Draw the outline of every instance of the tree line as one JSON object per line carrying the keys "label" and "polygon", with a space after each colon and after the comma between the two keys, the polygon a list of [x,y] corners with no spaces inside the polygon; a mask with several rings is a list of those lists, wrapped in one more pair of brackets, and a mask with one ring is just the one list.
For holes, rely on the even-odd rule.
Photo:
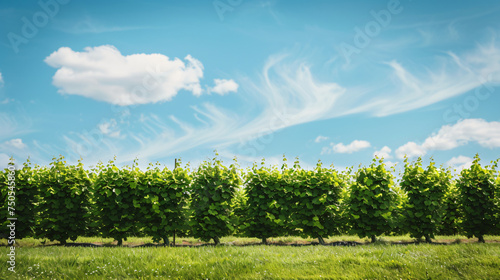
{"label": "tree line", "polygon": [[[7,236],[8,206],[14,207],[16,216],[16,238],[32,237],[59,241],[63,244],[80,236],[95,236],[110,237],[118,241],[119,246],[128,236],[151,236],[154,241],[168,245],[172,236],[190,236],[219,244],[221,237],[232,235],[260,238],[264,244],[271,237],[291,235],[316,238],[322,245],[327,237],[342,234],[357,234],[360,238],[369,237],[374,242],[379,235],[399,235],[409,233],[411,237],[431,242],[435,235],[448,235],[463,234],[470,238],[475,237],[482,243],[486,234],[497,235],[500,231],[500,178],[496,169],[498,160],[483,168],[477,154],[472,164],[454,177],[450,170],[431,162],[424,167],[421,158],[411,161],[407,159],[399,183],[395,183],[394,169],[387,168],[382,159],[375,158],[369,166],[339,171],[332,166],[326,168],[320,161],[313,170],[302,169],[298,159],[289,167],[285,157],[282,166],[266,166],[265,161],[246,169],[240,169],[235,161],[227,167],[217,156],[192,170],[179,162],[172,171],[158,163],[152,164],[144,171],[139,169],[137,160],[132,165],[118,168],[112,160],[87,171],[80,161],[75,165],[67,164],[63,157],[54,158],[49,166],[32,165],[29,160],[13,172],[8,169],[0,172],[0,218],[3,224],[0,234]],[[8,184],[15,181],[15,188]]]}

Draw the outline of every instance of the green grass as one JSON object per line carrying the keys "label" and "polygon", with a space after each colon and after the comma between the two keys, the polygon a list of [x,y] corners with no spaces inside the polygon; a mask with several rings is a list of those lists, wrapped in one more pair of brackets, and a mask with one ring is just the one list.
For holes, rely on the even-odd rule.
{"label": "green grass", "polygon": [[[230,236],[221,238],[221,243],[228,245],[243,245],[261,243],[261,240],[257,238],[250,238]],[[316,242],[319,240],[312,238],[304,238],[293,236],[287,236],[283,237],[269,238],[267,242],[274,243],[278,243],[282,244],[293,243],[297,244],[307,242]],[[45,240],[30,238],[16,240],[17,245],[23,247],[32,247],[37,246],[59,244],[57,241],[52,242]],[[112,246],[117,244],[112,238],[90,237],[79,237],[75,242],[80,243],[92,243],[101,244],[107,246]],[[463,243],[477,242],[477,238],[468,239],[467,236],[457,235],[455,236],[437,236],[433,241],[440,242],[455,242],[458,240]],[[330,238],[325,238],[325,242],[329,243],[339,241],[354,241],[364,243],[370,242],[370,238],[358,238],[357,236],[345,235],[340,236],[334,236]],[[127,241],[123,241],[123,245],[135,245],[153,243],[151,237],[129,237]],[[393,242],[397,242],[401,241],[406,242],[415,241],[408,235],[401,236],[383,236],[379,238],[382,241]],[[176,237],[176,245],[187,244],[197,244],[204,243],[195,238],[189,237]],[[488,242],[500,242],[500,236],[491,236],[487,235],[484,239]],[[7,239],[0,239],[0,246],[7,246]],[[67,242],[72,244],[72,241],[68,239]],[[172,238],[169,239],[172,243]]]}
{"label": "green grass", "polygon": [[141,279],[165,278],[172,279],[364,279],[500,279],[500,243],[480,244],[476,243],[447,245],[386,245],[380,243],[355,247],[310,246],[305,247],[261,246],[252,246],[240,247],[236,246],[169,248],[128,248],[118,247],[84,248],[50,246],[46,247],[20,247],[16,249],[16,274],[7,271],[6,256],[8,250],[5,246],[0,249],[2,266],[0,273],[0,279]]}

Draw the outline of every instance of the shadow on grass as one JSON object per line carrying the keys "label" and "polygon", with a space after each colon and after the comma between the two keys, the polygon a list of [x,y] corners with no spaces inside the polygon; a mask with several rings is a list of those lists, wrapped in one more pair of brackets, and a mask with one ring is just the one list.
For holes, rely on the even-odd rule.
{"label": "shadow on grass", "polygon": [[[351,241],[338,241],[326,243],[322,245],[318,242],[310,241],[285,241],[281,240],[277,241],[271,241],[265,244],[257,241],[256,242],[244,243],[228,242],[217,245],[213,243],[190,243],[186,241],[181,244],[175,244],[166,245],[162,243],[126,244],[118,246],[116,241],[112,242],[98,243],[87,243],[69,242],[65,244],[55,243],[57,244],[44,244],[47,242],[41,242],[41,245],[25,246],[28,247],[49,247],[53,246],[62,247],[121,247],[131,248],[152,247],[210,247],[233,246],[237,247],[258,246],[284,246],[293,247],[316,246],[334,246],[343,247],[366,246],[379,246],[402,245],[417,245],[421,244],[438,245],[451,245],[464,243],[460,238],[443,242],[436,241],[428,242],[416,239],[411,241],[388,241],[380,238],[375,242],[371,243],[368,239],[363,242]],[[469,243],[480,243],[478,242],[466,242]],[[497,243],[497,241],[492,241],[492,243]]]}

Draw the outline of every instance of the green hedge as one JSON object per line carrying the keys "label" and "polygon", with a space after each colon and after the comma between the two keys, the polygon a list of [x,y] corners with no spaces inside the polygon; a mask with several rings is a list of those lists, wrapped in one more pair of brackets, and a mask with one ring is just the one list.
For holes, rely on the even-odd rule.
{"label": "green hedge", "polygon": [[489,234],[498,234],[499,220],[499,200],[500,190],[498,182],[498,178],[495,169],[497,162],[490,166],[482,167],[479,163],[480,158],[476,156],[471,167],[461,171],[459,180],[457,182],[457,186],[459,190],[459,208],[462,215],[461,227],[465,235],[469,237],[477,237],[480,242],[484,242],[484,235]]}
{"label": "green hedge", "polygon": [[420,157],[416,162],[412,164],[405,158],[405,170],[400,184],[402,188],[406,193],[408,197],[408,201],[404,207],[404,227],[409,232],[411,237],[419,239],[424,237],[428,243],[443,226],[443,220],[446,210],[445,196],[450,188],[451,184],[451,172],[442,168],[437,168],[432,160],[425,171],[422,167],[422,161]]}
{"label": "green hedge", "polygon": [[[7,221],[8,213],[9,200],[6,197],[13,195],[15,199],[11,206],[15,208],[16,226],[16,238],[34,237],[36,228],[40,222],[38,215],[39,207],[39,192],[38,187],[40,183],[39,176],[43,173],[39,167],[33,168],[29,160],[27,160],[22,167],[12,172],[7,169],[0,173],[0,194],[1,202],[0,215],[2,227],[1,232],[4,237],[8,235]],[[9,189],[9,178],[14,174],[15,190]]]}
{"label": "green hedge", "polygon": [[211,161],[205,161],[193,175],[193,181],[191,185],[190,192],[192,196],[192,201],[190,207],[193,212],[190,223],[193,236],[204,241],[214,240],[215,244],[219,244],[220,238],[235,232],[235,228],[232,217],[234,214],[234,210],[231,206],[238,188],[242,183],[240,172],[233,163],[229,168],[223,165],[221,161],[215,158]]}
{"label": "green hedge", "polygon": [[392,187],[394,187],[393,176],[385,167],[384,161],[374,159],[370,166],[361,168],[355,173],[355,181],[350,188],[349,205],[350,222],[352,227],[352,232],[362,238],[367,236],[371,238],[373,243],[376,239],[376,236],[391,232],[391,215],[395,206],[396,198],[396,194]]}
{"label": "green hedge", "polygon": [[376,159],[367,167],[361,167],[353,175],[351,169],[341,172],[332,167],[327,168],[320,163],[312,170],[301,169],[298,159],[291,168],[286,165],[286,158],[282,167],[259,165],[243,171],[234,163],[227,167],[217,158],[203,163],[195,170],[180,166],[172,170],[152,164],[146,171],[139,170],[136,160],[131,167],[118,168],[112,161],[87,171],[80,162],[75,166],[66,164],[63,157],[55,158],[49,167],[38,166],[32,167],[29,161],[14,172],[7,169],[0,171],[0,217],[2,221],[2,236],[9,234],[6,226],[8,199],[14,193],[9,187],[9,176],[15,178],[16,239],[33,236],[63,242],[81,236],[97,235],[114,238],[120,244],[129,236],[152,236],[154,243],[162,240],[168,245],[170,236],[192,236],[207,241],[213,239],[217,245],[222,236],[236,235],[260,238],[265,243],[269,237],[292,235],[317,238],[322,243],[327,236],[350,233],[376,240],[377,235],[410,233],[413,238],[430,240],[437,234],[463,234],[484,241],[484,235],[500,233],[500,181],[496,163],[482,168],[477,155],[472,166],[453,178],[449,170],[436,166],[433,161],[424,169],[421,158],[411,163],[407,159],[399,184],[394,183],[394,170],[387,169],[382,160]]}
{"label": "green hedge", "polygon": [[91,182],[89,177],[81,162],[74,166],[68,166],[62,157],[53,160],[49,169],[42,168],[36,173],[39,184],[40,200],[38,207],[39,211],[39,223],[37,233],[37,238],[46,238],[51,240],[56,240],[64,244],[67,239],[76,240],[79,235],[87,230],[88,224],[89,203],[88,194]]}
{"label": "green hedge", "polygon": [[187,169],[181,168],[176,168],[172,171],[167,168],[162,169],[158,166],[150,165],[147,170],[139,179],[138,190],[142,199],[139,203],[135,205],[139,212],[141,225],[144,229],[144,234],[152,237],[154,242],[158,242],[162,238],[165,244],[169,244],[169,236],[175,235],[182,236],[187,234],[188,230],[188,207],[189,197],[188,188],[192,180]]}

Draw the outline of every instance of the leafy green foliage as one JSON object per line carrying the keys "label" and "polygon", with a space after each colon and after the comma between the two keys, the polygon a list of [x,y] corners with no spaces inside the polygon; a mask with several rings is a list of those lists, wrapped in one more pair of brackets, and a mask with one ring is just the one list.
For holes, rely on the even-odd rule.
{"label": "leafy green foliage", "polygon": [[450,187],[451,175],[449,171],[441,169],[435,167],[435,164],[432,160],[425,171],[422,167],[422,159],[418,158],[416,162],[412,164],[405,158],[405,170],[402,178],[401,185],[402,189],[405,190],[408,196],[408,201],[405,207],[404,214],[405,218],[404,222],[406,229],[410,236],[418,239],[425,237],[426,241],[430,242],[441,226],[445,210],[443,201],[446,193]]}
{"label": "leafy green foliage", "polygon": [[460,233],[459,227],[461,216],[460,218],[459,199],[459,192],[454,181],[450,187],[444,197],[443,200],[444,207],[446,210],[444,213],[442,220],[442,226],[439,231],[439,235],[456,235]]}
{"label": "leafy green foliage", "polygon": [[161,169],[157,166],[150,165],[145,173],[140,177],[137,189],[142,200],[134,200],[134,205],[138,209],[144,229],[144,233],[153,237],[153,241],[157,242],[162,238],[167,246],[169,244],[168,235],[185,235],[188,229],[186,208],[187,208],[189,197],[187,190],[191,180],[188,170],[181,168],[176,168],[172,171],[167,168]]}
{"label": "leafy green foliage", "polygon": [[[6,269],[0,269],[0,279],[156,279],[318,279],[495,279],[499,279],[500,247],[497,242],[487,244],[457,244],[450,246],[421,245],[417,246],[360,246],[348,248],[336,247],[296,247],[274,246],[263,248],[259,246],[229,246],[210,248],[159,249],[154,247],[122,250],[111,248],[88,248],[34,247],[29,244],[22,248],[21,264],[16,266],[16,275]],[[5,255],[7,250],[3,248]]]}
{"label": "leafy green foliage", "polygon": [[63,156],[53,159],[50,169],[43,168],[38,170],[38,177],[40,192],[42,198],[40,202],[40,224],[37,236],[41,238],[47,238],[52,241],[56,240],[64,244],[68,238],[74,241],[82,233],[86,231],[87,224],[88,202],[88,190],[91,185],[91,182],[81,162],[76,166],[68,166]]}
{"label": "leafy green foliage", "polygon": [[379,160],[378,166],[375,158],[371,165],[367,167],[360,168],[355,175],[356,181],[351,185],[349,202],[350,208],[350,219],[353,233],[358,235],[361,238],[368,236],[374,241],[377,236],[391,231],[390,220],[391,212],[394,207],[395,195],[394,191],[391,189],[393,185],[393,177],[391,173],[386,170],[383,160]]}
{"label": "leafy green foliage", "polygon": [[[6,170],[0,172],[0,216],[3,220],[2,237],[7,233],[6,222],[9,192],[15,192],[15,200],[16,226],[16,238],[36,236],[64,242],[79,236],[97,236],[112,237],[120,243],[129,236],[147,234],[156,242],[162,239],[167,243],[170,235],[182,236],[191,235],[206,241],[213,239],[217,244],[222,236],[241,235],[261,238],[265,243],[267,238],[288,235],[298,235],[317,238],[321,241],[325,237],[341,233],[353,232],[361,237],[369,236],[374,240],[377,235],[410,233],[413,237],[430,239],[436,234],[455,234],[464,232],[469,237],[477,236],[482,242],[484,234],[498,234],[500,230],[500,178],[495,170],[496,164],[485,168],[481,167],[477,156],[470,169],[463,170],[457,182],[451,182],[449,172],[436,167],[433,162],[424,170],[420,159],[411,164],[407,162],[400,186],[393,186],[393,177],[381,161],[376,160],[368,167],[361,168],[352,176],[352,169],[339,173],[333,167],[325,168],[320,163],[312,170],[302,170],[297,159],[293,167],[288,168],[285,157],[282,168],[255,165],[246,172],[244,185],[237,164],[226,167],[217,159],[204,163],[194,172],[188,168],[162,169],[154,164],[143,173],[134,161],[133,167],[117,168],[111,160],[105,167],[102,163],[89,172],[80,164],[68,167],[62,157],[54,160],[50,167],[31,167],[29,159],[21,169],[10,172]],[[11,191],[8,184],[11,176],[17,185]]]}
{"label": "leafy green foliage", "polygon": [[339,194],[338,211],[336,214],[336,218],[335,225],[338,230],[341,234],[346,234],[351,232],[350,216],[350,204],[349,206],[350,198],[350,190],[349,186],[351,186],[354,182],[352,174],[352,167],[348,167],[345,171],[337,174],[343,183],[342,187]]}
{"label": "leafy green foliage", "polygon": [[394,208],[392,209],[390,221],[391,226],[391,230],[390,235],[403,235],[408,233],[407,228],[405,224],[405,220],[404,211],[407,206],[408,202],[408,196],[406,192],[399,186],[395,186],[391,189],[395,192]]}
{"label": "leafy green foliage", "polygon": [[215,244],[219,244],[220,238],[229,234],[235,231],[232,221],[233,210],[231,206],[236,191],[242,182],[237,168],[235,164],[231,164],[229,168],[223,165],[221,161],[216,158],[209,162],[204,162],[193,176],[193,181],[190,190],[192,196],[191,209],[193,213],[191,220],[192,235],[205,241],[213,239]]}
{"label": "leafy green foliage", "polygon": [[137,221],[143,218],[135,214],[138,212],[134,205],[139,205],[143,195],[137,188],[139,182],[139,178],[143,177],[135,161],[133,167],[120,169],[114,165],[114,161],[110,161],[105,167],[101,163],[97,168],[98,173],[94,183],[94,195],[96,216],[99,218],[98,223],[101,236],[115,238],[120,246],[123,240],[132,233],[135,232],[140,225]]}
{"label": "leafy green foliage", "polygon": [[91,182],[91,186],[88,189],[88,208],[89,208],[87,220],[88,220],[87,226],[87,230],[79,236],[93,237],[101,235],[100,229],[100,220],[98,208],[96,204],[95,181],[99,173],[98,168],[93,168],[88,170],[87,169],[87,174]]}
{"label": "leafy green foliage", "polygon": [[246,222],[244,228],[246,236],[260,238],[266,243],[266,238],[285,235],[286,233],[286,223],[289,219],[289,209],[285,208],[287,204],[287,189],[284,184],[283,176],[280,170],[275,166],[268,168],[264,166],[264,160],[258,169],[255,163],[246,175],[246,194],[248,198],[247,203]]}
{"label": "leafy green foliage", "polygon": [[235,230],[231,235],[238,236],[245,236],[244,229],[248,211],[248,203],[247,205],[248,198],[245,191],[244,187],[240,187],[235,191],[235,195],[232,201],[231,207],[233,210],[233,214],[230,222],[234,225]]}
{"label": "leafy green foliage", "polygon": [[497,231],[499,208],[499,185],[496,176],[495,168],[498,162],[495,162],[493,166],[484,168],[479,164],[480,158],[476,155],[470,168],[462,170],[459,179],[457,183],[457,187],[460,191],[459,199],[460,203],[460,210],[463,216],[461,223],[462,230],[469,238],[474,236],[478,238],[480,242],[484,242],[484,235],[489,234],[493,234]]}
{"label": "leafy green foliage", "polygon": [[322,167],[321,161],[319,162],[314,170],[307,170],[301,169],[297,159],[293,168],[286,171],[284,177],[286,181],[287,194],[287,204],[291,206],[290,217],[293,227],[300,229],[300,235],[303,237],[311,236],[319,239],[320,243],[324,243],[323,238],[335,234],[339,233],[338,225],[336,221],[339,215],[339,198],[343,183],[335,170]]}
{"label": "leafy green foliage", "polygon": [[[2,234],[6,235],[9,229],[6,227],[5,222],[8,216],[8,206],[13,207],[17,221],[15,221],[16,227],[16,238],[34,237],[38,219],[38,207],[39,193],[37,183],[34,176],[38,173],[36,169],[32,168],[29,159],[23,165],[23,167],[14,171],[7,169],[0,173],[0,182],[1,200],[2,204],[0,209],[1,213]],[[10,195],[15,197],[14,203],[6,199]],[[14,185],[9,185],[10,179],[13,179]]]}

